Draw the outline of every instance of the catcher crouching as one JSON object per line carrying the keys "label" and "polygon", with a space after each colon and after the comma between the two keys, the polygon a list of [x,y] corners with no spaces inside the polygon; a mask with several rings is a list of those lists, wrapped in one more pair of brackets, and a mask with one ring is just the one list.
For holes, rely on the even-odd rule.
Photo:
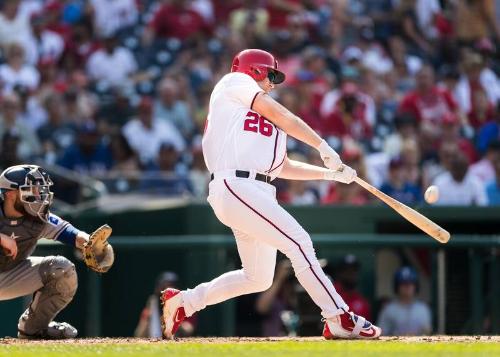
{"label": "catcher crouching", "polygon": [[47,172],[37,165],[17,165],[8,168],[1,173],[0,180],[0,300],[7,300],[22,296],[33,294],[33,298],[29,306],[19,319],[18,328],[18,337],[28,339],[58,339],[73,338],[77,336],[77,330],[68,323],[52,321],[55,317],[73,298],[77,289],[77,277],[74,264],[65,257],[59,256],[35,257],[31,256],[39,239],[44,238],[56,240],[82,250],[85,263],[92,269],[98,272],[107,272],[114,262],[113,249],[107,241],[112,229],[105,224],[90,235],[73,227],[70,223],[49,212],[53,199],[53,194],[49,188],[53,184]]}

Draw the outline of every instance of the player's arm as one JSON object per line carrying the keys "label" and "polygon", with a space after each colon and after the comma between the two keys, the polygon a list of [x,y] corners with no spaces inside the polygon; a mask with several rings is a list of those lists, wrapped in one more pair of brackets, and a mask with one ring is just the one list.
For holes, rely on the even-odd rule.
{"label": "player's arm", "polygon": [[89,236],[87,233],[76,228],[68,222],[53,213],[49,213],[49,215],[47,223],[42,234],[42,237],[55,240],[67,245],[82,249]]}
{"label": "player's arm", "polygon": [[306,163],[292,160],[286,157],[281,171],[278,177],[291,180],[332,180],[344,183],[351,183],[356,176],[356,171],[347,166],[343,167],[342,171],[335,171]]}
{"label": "player's arm", "polygon": [[251,108],[260,114],[283,130],[289,135],[315,148],[319,147],[323,140],[320,136],[301,119],[286,108],[266,93],[260,92],[256,97]]}
{"label": "player's arm", "polygon": [[283,130],[289,135],[301,141],[318,150],[323,160],[326,167],[333,170],[339,170],[342,166],[342,162],[336,151],[332,148],[311,128],[301,119],[295,115],[267,94],[263,92],[259,92],[256,96],[253,102],[251,109],[256,111],[260,114]]}

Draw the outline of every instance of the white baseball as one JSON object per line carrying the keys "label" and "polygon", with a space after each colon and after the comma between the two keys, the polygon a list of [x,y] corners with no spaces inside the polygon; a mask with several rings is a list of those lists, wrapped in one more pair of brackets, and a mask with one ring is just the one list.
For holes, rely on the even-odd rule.
{"label": "white baseball", "polygon": [[437,186],[433,185],[431,186],[429,186],[425,192],[424,197],[426,202],[430,204],[432,204],[436,202],[439,198],[439,191]]}

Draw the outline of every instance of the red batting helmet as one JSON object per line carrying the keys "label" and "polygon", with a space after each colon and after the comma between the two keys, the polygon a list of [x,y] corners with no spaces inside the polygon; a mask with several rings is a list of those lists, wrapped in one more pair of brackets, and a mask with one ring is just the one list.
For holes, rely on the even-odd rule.
{"label": "red batting helmet", "polygon": [[282,83],[285,79],[285,74],[278,70],[278,64],[273,55],[268,52],[258,49],[247,49],[238,53],[234,58],[232,64],[231,72],[239,72],[247,74],[257,81],[261,81],[269,76],[270,80],[275,84]]}

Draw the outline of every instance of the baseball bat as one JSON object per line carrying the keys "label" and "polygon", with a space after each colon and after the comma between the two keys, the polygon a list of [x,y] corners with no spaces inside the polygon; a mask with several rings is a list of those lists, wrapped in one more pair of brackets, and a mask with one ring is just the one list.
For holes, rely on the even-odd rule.
{"label": "baseball bat", "polygon": [[442,243],[447,243],[450,238],[450,233],[426,217],[409,207],[395,199],[385,194],[362,179],[357,176],[354,181],[388,205],[407,220],[436,240]]}

